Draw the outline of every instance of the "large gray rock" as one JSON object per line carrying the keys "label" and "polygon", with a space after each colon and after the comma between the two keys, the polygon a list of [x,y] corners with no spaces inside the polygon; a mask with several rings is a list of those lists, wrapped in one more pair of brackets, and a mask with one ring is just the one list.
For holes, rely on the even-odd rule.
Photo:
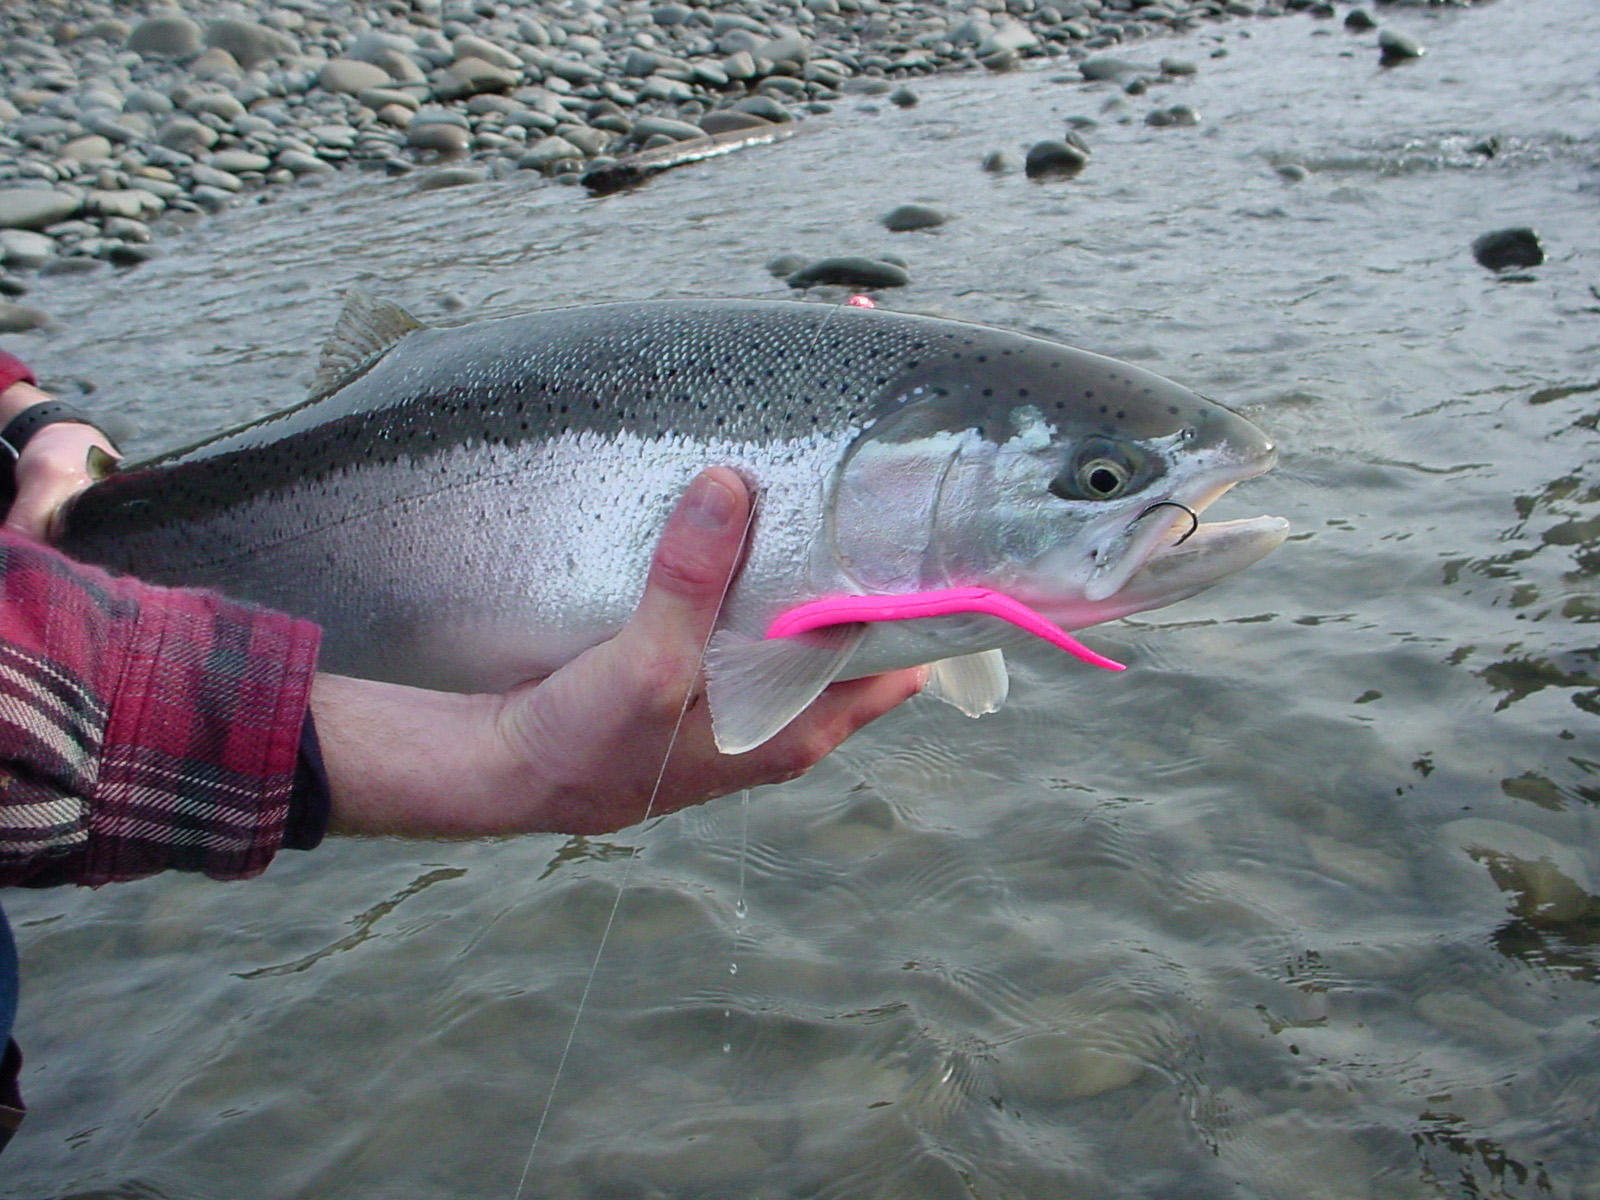
{"label": "large gray rock", "polygon": [[522,74],[476,58],[468,57],[455,62],[439,76],[435,84],[435,93],[441,100],[462,99],[479,93],[508,91],[520,83]]}
{"label": "large gray rock", "polygon": [[380,66],[384,66],[383,57],[392,52],[408,55],[417,49],[416,40],[406,36],[375,31],[367,31],[358,36],[346,51],[344,57]]}
{"label": "large gray rock", "polygon": [[21,269],[37,269],[57,255],[54,239],[38,232],[20,229],[2,229],[0,233],[0,263],[7,267]]}
{"label": "large gray rock", "polygon": [[0,188],[0,229],[18,229],[37,230],[66,219],[78,211],[81,201],[77,196],[47,188],[24,188]]}
{"label": "large gray rock", "polygon": [[298,49],[294,42],[278,31],[257,23],[231,18],[224,18],[212,22],[206,29],[205,39],[208,46],[226,51],[246,70],[297,53]]}
{"label": "large gray rock", "polygon": [[705,130],[693,124],[675,119],[656,116],[643,116],[634,122],[630,138],[634,143],[641,143],[656,135],[663,135],[675,141],[686,141],[706,136]]}
{"label": "large gray rock", "polygon": [[254,172],[265,172],[271,168],[272,161],[266,156],[239,149],[229,149],[212,154],[207,160],[206,165],[234,174],[242,174]]}
{"label": "large gray rock", "polygon": [[219,47],[210,47],[187,65],[188,69],[193,78],[205,80],[225,80],[240,77],[244,70],[235,58],[227,51]]}
{"label": "large gray rock", "polygon": [[41,310],[29,306],[0,301],[0,333],[19,333],[52,326],[56,323],[49,315]]}
{"label": "large gray rock", "polygon": [[310,176],[320,177],[335,174],[337,170],[332,165],[312,154],[297,150],[282,150],[276,157],[276,166],[289,171],[297,177]]}
{"label": "large gray rock", "polygon": [[393,82],[388,72],[380,66],[367,62],[347,58],[331,60],[322,67],[318,76],[319,85],[327,91],[354,95],[367,89],[384,87]]}
{"label": "large gray rock", "polygon": [[556,136],[539,139],[518,160],[518,166],[523,169],[549,170],[559,163],[570,161],[581,161],[584,156],[578,148],[564,138]]}
{"label": "large gray rock", "polygon": [[435,121],[420,121],[414,118],[407,132],[406,144],[413,149],[432,151],[439,154],[453,156],[465,153],[470,143],[470,133],[467,128],[448,123]]}
{"label": "large gray rock", "polygon": [[889,262],[855,256],[836,256],[815,261],[789,275],[786,281],[791,288],[804,288],[820,285],[835,285],[872,289],[905,286],[910,282],[909,274],[904,268]]}
{"label": "large gray rock", "polygon": [[190,176],[199,187],[216,189],[228,192],[237,192],[242,190],[243,184],[236,176],[229,172],[202,164],[197,164],[189,168]]}
{"label": "large gray rock", "polygon": [[81,163],[107,159],[112,155],[112,142],[104,136],[96,134],[90,134],[72,140],[62,146],[59,153],[62,158]]}
{"label": "large gray rock", "polygon": [[156,131],[155,140],[157,144],[167,149],[190,155],[202,153],[210,149],[218,139],[218,132],[191,117],[177,116],[167,121]]}
{"label": "large gray rock", "polygon": [[482,38],[471,35],[462,35],[455,38],[451,44],[452,50],[456,61],[469,58],[476,58],[506,69],[520,72],[523,62],[514,54]]}
{"label": "large gray rock", "polygon": [[165,15],[148,18],[134,28],[127,41],[126,48],[146,56],[179,58],[198,53],[202,47],[201,28],[193,21],[181,15]]}

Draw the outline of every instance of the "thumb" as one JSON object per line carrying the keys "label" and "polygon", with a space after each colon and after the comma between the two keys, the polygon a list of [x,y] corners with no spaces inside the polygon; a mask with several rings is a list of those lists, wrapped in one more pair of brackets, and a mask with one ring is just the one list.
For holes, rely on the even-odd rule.
{"label": "thumb", "polygon": [[741,560],[751,513],[751,500],[745,482],[731,469],[720,467],[705,470],[691,483],[665,527],[653,557],[644,594],[631,624],[655,638],[685,637],[696,640],[695,653],[708,635]]}

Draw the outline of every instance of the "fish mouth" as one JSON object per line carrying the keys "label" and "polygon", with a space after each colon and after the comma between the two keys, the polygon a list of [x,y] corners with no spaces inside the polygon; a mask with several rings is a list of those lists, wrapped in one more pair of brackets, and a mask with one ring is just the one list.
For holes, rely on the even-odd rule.
{"label": "fish mouth", "polygon": [[1045,594],[1017,595],[1030,607],[1068,631],[1080,629],[1180,601],[1205,590],[1260,560],[1283,543],[1291,530],[1287,519],[1269,515],[1192,525],[1187,513],[1179,513],[1176,521],[1164,522],[1159,541],[1112,595],[1096,599]]}
{"label": "fish mouth", "polygon": [[1193,596],[1260,560],[1286,540],[1291,528],[1286,519],[1268,515],[1223,521],[1201,522],[1198,515],[1238,483],[1266,472],[1275,463],[1276,453],[1268,453],[1231,471],[1146,504],[1124,527],[1111,544],[1122,543],[1122,552],[1098,565],[1078,595],[1065,595],[1045,583],[1033,594],[1016,597],[1065,629],[1078,629],[1166,605]]}
{"label": "fish mouth", "polygon": [[[1201,543],[1190,552],[1215,545],[1214,539],[1206,534],[1208,527],[1198,516],[1236,484],[1265,473],[1275,465],[1277,454],[1269,442],[1262,453],[1186,487],[1147,503],[1099,553],[1094,570],[1084,586],[1084,599],[1091,603],[1104,602],[1121,593],[1156,557],[1168,555],[1198,539]],[[1231,534],[1222,540],[1231,546],[1236,538]]]}

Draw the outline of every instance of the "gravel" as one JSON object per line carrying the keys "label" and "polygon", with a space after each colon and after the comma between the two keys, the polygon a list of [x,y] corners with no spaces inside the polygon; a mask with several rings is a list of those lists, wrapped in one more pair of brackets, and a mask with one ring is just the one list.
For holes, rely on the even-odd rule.
{"label": "gravel", "polygon": [[[1144,68],[1127,57],[1127,45],[1237,17],[1307,7],[1312,0],[1161,0],[986,0],[960,5],[879,0],[739,0],[682,4],[637,0],[384,0],[196,0],[178,11],[140,15],[118,0],[6,0],[0,16],[0,227],[45,237],[6,251],[9,271],[90,271],[96,261],[133,266],[150,256],[150,238],[273,188],[314,186],[338,171],[365,170],[399,176],[423,165],[433,169],[408,186],[427,189],[533,171],[566,180],[616,157],[711,134],[803,119],[850,95],[882,95],[903,108],[918,103],[911,82],[939,71],[1024,68],[1032,61],[1059,59],[1087,80],[1190,75],[1195,65],[1169,58]],[[1066,176],[1083,166],[1082,147],[1059,141],[1035,146],[1028,172]],[[1387,61],[1411,48],[1385,29]],[[1192,123],[1170,108],[1165,124]]]}

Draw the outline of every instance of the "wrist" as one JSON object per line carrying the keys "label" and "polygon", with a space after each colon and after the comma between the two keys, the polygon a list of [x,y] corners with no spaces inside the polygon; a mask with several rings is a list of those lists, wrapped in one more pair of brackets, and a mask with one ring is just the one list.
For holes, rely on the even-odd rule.
{"label": "wrist", "polygon": [[520,770],[512,763],[496,727],[502,697],[441,692],[319,673],[313,686],[311,704],[328,777],[331,803],[329,829],[334,833],[445,838],[486,836],[547,829],[547,804],[525,762]]}
{"label": "wrist", "polygon": [[55,398],[31,383],[24,381],[17,381],[0,392],[0,428],[33,404],[51,401]]}

